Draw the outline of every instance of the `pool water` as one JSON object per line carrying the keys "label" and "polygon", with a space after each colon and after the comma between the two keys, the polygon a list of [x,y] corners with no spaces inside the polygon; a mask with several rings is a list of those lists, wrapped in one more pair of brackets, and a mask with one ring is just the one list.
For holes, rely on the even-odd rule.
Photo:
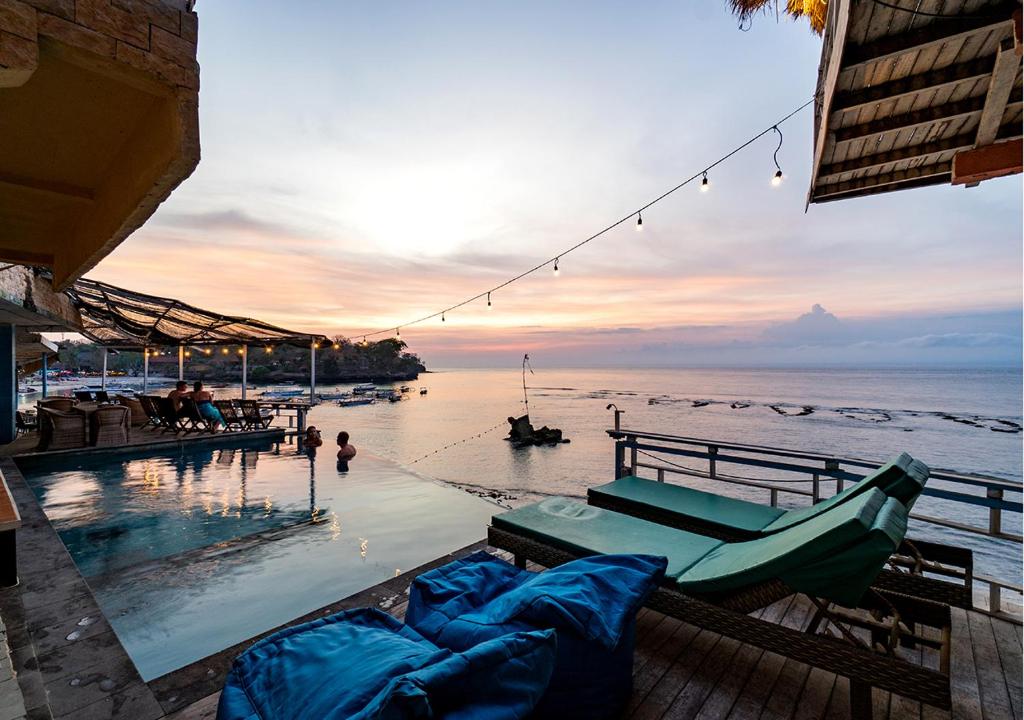
{"label": "pool water", "polygon": [[25,476],[143,678],[148,681],[485,537],[488,519],[499,507],[472,495],[435,483],[386,460],[361,452],[346,471],[338,467],[331,447],[304,452],[286,444],[192,451],[187,455],[162,456],[30,470]]}

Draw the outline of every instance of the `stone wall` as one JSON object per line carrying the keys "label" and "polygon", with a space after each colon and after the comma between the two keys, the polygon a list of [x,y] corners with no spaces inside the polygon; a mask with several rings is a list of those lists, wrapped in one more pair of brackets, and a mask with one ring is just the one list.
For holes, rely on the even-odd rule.
{"label": "stone wall", "polygon": [[39,63],[39,38],[49,38],[65,45],[120,62],[155,76],[165,83],[196,92],[199,86],[199,69],[196,60],[198,21],[196,14],[187,7],[186,0],[0,0],[0,87],[16,87],[26,82]]}

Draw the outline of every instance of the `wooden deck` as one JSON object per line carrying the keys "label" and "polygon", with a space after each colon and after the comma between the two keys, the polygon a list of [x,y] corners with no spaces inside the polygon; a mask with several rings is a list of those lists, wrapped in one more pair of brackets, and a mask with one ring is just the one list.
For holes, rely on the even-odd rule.
{"label": "wooden deck", "polygon": [[[653,720],[669,719],[734,720],[760,718],[804,720],[849,718],[849,689],[846,679],[697,628],[645,608],[638,615],[637,647],[635,652],[633,698],[622,718]],[[910,720],[970,719],[1011,720],[1022,718],[1022,627],[978,613],[953,609],[953,637],[965,639],[954,644],[951,660],[953,711],[944,711],[877,690],[873,693],[875,719]],[[785,599],[758,613],[790,627],[803,629],[811,617],[811,603],[802,597]],[[214,720],[219,696],[218,692],[168,716],[165,720]],[[938,656],[919,650],[907,651],[907,658],[937,667]],[[404,592],[388,611],[403,619],[407,603]]]}

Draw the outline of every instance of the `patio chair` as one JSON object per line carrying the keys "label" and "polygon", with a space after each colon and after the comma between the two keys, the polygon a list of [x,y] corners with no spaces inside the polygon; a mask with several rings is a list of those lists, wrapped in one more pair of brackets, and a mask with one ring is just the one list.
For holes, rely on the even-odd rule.
{"label": "patio chair", "polygon": [[225,422],[225,429],[230,430],[234,429],[241,430],[245,429],[246,425],[246,421],[244,417],[240,415],[232,400],[214,400],[213,404],[220,412]]}
{"label": "patio chair", "polygon": [[261,413],[259,405],[256,400],[238,400],[239,406],[246,424],[246,429],[267,429],[273,420],[273,415],[265,415]]}
{"label": "patio chair", "polygon": [[95,391],[94,395],[95,401],[99,403],[109,403],[110,401],[109,395],[105,390]]}
{"label": "patio chair", "polygon": [[181,403],[181,411],[179,415],[181,427],[187,432],[207,432],[211,434],[215,432],[215,426],[213,422],[201,414],[195,401],[190,398],[182,398]]}
{"label": "patio chair", "polygon": [[86,420],[86,414],[73,409],[67,412],[46,407],[40,407],[39,412],[40,439],[37,451],[56,450],[85,447],[87,443]]}
{"label": "patio chair", "polygon": [[160,398],[156,396],[140,395],[137,400],[146,416],[147,420],[141,427],[145,427],[152,426],[154,429],[163,428],[164,424],[159,408],[159,402]]}
{"label": "patio chair", "polygon": [[15,416],[16,435],[20,435],[38,431],[38,416],[33,416],[21,411],[16,411]]}
{"label": "patio chair", "polygon": [[130,397],[118,394],[113,400],[118,404],[127,407],[130,413],[130,425],[135,428],[141,428],[150,424],[151,420],[149,415],[146,411],[140,397]]}
{"label": "patio chair", "polygon": [[[679,485],[630,476],[588,490],[588,504],[701,535],[732,542],[764,537],[795,526],[826,513],[874,488],[897,500],[909,511],[923,491],[930,472],[928,466],[906,453],[902,454],[844,490],[816,504],[790,510],[751,502]],[[883,572],[879,578],[880,587],[968,609],[972,607],[973,553],[967,548],[947,546],[925,541],[904,539],[891,561],[895,565],[911,569],[914,577],[907,577],[907,573]],[[952,583],[922,576],[925,570],[961,578],[963,583]]]}
{"label": "patio chair", "polygon": [[[871,718],[871,687],[875,687],[944,709],[950,709],[948,640],[951,626],[950,606],[870,588],[884,565],[901,542],[906,530],[907,508],[873,488],[825,513],[776,533],[753,540],[731,543],[660,525],[563,498],[553,498],[493,517],[488,533],[489,545],[512,552],[521,568],[528,559],[550,568],[586,555],[621,553],[660,554],[669,558],[665,584],[653,593],[647,606],[692,625],[849,678],[852,718]],[[795,594],[805,594],[818,609],[805,633],[748,614]],[[896,656],[899,645],[914,645],[940,650],[939,670],[927,669]],[[915,633],[917,623],[940,629],[941,642]],[[840,630],[842,640],[816,631],[830,624]],[[869,634],[870,644],[856,639],[856,631]],[[874,651],[874,644],[882,645],[885,655]]]}
{"label": "patio chair", "polygon": [[76,400],[83,402],[92,402],[94,398],[91,391],[74,391],[73,394]]}
{"label": "patio chair", "polygon": [[39,400],[37,403],[37,408],[45,408],[65,412],[69,412],[74,408],[77,403],[76,399],[65,397],[57,397]]}
{"label": "patio chair", "polygon": [[175,410],[173,402],[170,398],[160,397],[152,397],[160,418],[162,432],[170,431],[175,433],[182,432],[188,433],[188,428],[183,423],[180,414]]}
{"label": "patio chair", "polygon": [[89,415],[90,435],[90,444],[97,447],[124,446],[128,444],[130,436],[130,410],[127,406],[110,404],[99,407]]}

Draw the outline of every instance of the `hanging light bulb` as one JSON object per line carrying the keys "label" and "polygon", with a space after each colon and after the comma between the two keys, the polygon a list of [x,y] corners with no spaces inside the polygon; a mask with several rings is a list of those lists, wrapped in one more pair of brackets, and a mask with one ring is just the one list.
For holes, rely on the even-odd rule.
{"label": "hanging light bulb", "polygon": [[186,358],[190,358],[191,356],[191,352],[187,350],[185,351],[184,352],[184,357]]}
{"label": "hanging light bulb", "polygon": [[773,130],[778,134],[778,145],[773,155],[773,160],[777,169],[771,180],[771,185],[774,187],[778,187],[783,182],[783,174],[778,161],[778,153],[782,146],[783,138],[781,130],[777,126],[773,126]]}
{"label": "hanging light bulb", "polygon": [[488,309],[492,309],[491,294],[489,291],[487,294],[487,305]]}
{"label": "hanging light bulb", "polygon": [[208,356],[212,354],[212,350],[208,348],[204,348],[203,352]]}
{"label": "hanging light bulb", "polygon": [[273,350],[272,346],[268,345],[265,348],[265,353],[270,354],[274,351]]}
{"label": "hanging light bulb", "polygon": [[244,346],[242,347],[240,347],[237,352],[240,356],[245,354]]}
{"label": "hanging light bulb", "polygon": [[446,322],[445,314],[443,311],[442,314],[441,320],[442,322]]}
{"label": "hanging light bulb", "polygon": [[396,338],[399,339],[401,338],[400,328],[396,328]]}
{"label": "hanging light bulb", "polygon": [[700,192],[707,192],[710,188],[710,182],[707,176],[707,172],[704,172],[700,188]]}
{"label": "hanging light bulb", "polygon": [[637,222],[635,228],[637,232],[643,232],[643,226],[642,215],[638,211],[637,218]]}
{"label": "hanging light bulb", "polygon": [[556,258],[554,262],[553,271],[554,276],[558,277],[560,273],[559,266],[559,258]]}
{"label": "hanging light bulb", "polygon": [[340,344],[336,342],[332,344],[332,348],[335,350],[337,350],[340,348]]}
{"label": "hanging light bulb", "polygon": [[226,355],[229,353],[229,349],[227,347],[223,347],[225,348],[222,348],[222,354]]}

